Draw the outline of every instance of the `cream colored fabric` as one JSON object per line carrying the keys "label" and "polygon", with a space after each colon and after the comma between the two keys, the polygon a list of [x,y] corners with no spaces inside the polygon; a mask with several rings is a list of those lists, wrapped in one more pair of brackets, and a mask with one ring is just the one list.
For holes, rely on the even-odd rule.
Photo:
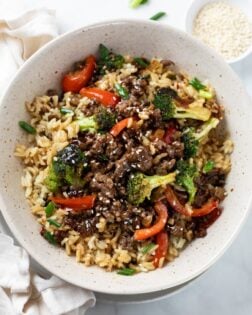
{"label": "cream colored fabric", "polygon": [[17,314],[34,315],[57,315],[61,314],[74,315],[83,315],[88,308],[94,306],[95,302],[95,298],[92,292],[73,286],[54,276],[48,279],[44,279],[30,271],[29,264],[29,257],[25,250],[20,247],[14,245],[12,238],[2,233],[0,233],[0,284],[0,314],[17,315]]}
{"label": "cream colored fabric", "polygon": [[8,19],[4,18],[4,12],[0,10],[0,96],[17,70],[24,62],[28,58],[43,45],[58,35],[54,11],[43,8],[41,9],[35,9],[24,13],[16,17],[13,16]]}

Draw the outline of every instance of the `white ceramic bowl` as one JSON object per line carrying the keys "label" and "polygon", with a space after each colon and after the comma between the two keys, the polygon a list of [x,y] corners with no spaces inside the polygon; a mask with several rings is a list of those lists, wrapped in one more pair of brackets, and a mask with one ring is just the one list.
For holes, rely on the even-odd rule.
{"label": "white ceramic bowl", "polygon": [[[0,207],[11,230],[18,240],[27,250],[33,258],[52,273],[73,284],[100,292],[112,294],[138,294],[158,291],[174,287],[184,283],[196,277],[212,265],[223,253],[226,248],[230,245],[247,216],[251,202],[252,146],[252,113],[249,99],[239,79],[227,64],[220,57],[203,45],[188,35],[170,27],[149,21],[123,20],[105,22],[85,27],[64,35],[53,41],[28,60],[17,74],[7,90],[2,100],[0,111],[0,124],[1,128],[0,139],[1,152],[0,157]],[[131,277],[123,277],[96,267],[86,267],[75,262],[75,258],[66,256],[64,250],[51,245],[39,235],[39,227],[30,211],[24,196],[20,183],[22,168],[18,159],[13,156],[15,144],[25,141],[26,136],[18,126],[18,121],[28,119],[24,104],[26,100],[31,101],[34,96],[42,94],[49,88],[58,88],[62,74],[76,61],[91,53],[97,53],[98,43],[103,43],[117,52],[124,54],[143,55],[149,58],[156,56],[173,60],[180,68],[201,79],[209,79],[216,89],[219,100],[226,108],[226,122],[235,145],[235,150],[232,156],[233,168],[228,178],[227,185],[228,196],[223,204],[225,210],[220,218],[209,230],[207,237],[195,241],[185,249],[179,258],[165,267],[149,273],[141,273]]]}
{"label": "white ceramic bowl", "polygon": [[[211,2],[215,2],[219,0],[191,0],[191,4],[187,12],[185,23],[185,28],[188,33],[191,34],[193,33],[193,29],[194,21],[197,15],[202,8],[207,4]],[[252,24],[252,1],[250,0],[228,0],[231,4],[242,9],[243,11],[248,17]],[[252,56],[252,44],[251,42],[251,46],[242,54],[238,57],[227,60],[227,62],[231,65],[236,64],[240,62],[249,56]]]}

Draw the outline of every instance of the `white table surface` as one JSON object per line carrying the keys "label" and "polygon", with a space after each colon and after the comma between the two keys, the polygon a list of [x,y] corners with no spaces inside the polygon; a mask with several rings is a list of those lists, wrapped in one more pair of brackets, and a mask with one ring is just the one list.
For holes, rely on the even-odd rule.
{"label": "white table surface", "polygon": [[[173,296],[167,298],[161,301],[135,305],[107,304],[98,302],[95,308],[88,311],[87,315],[168,315],[178,315],[182,314],[195,315],[227,315],[231,314],[240,315],[247,315],[252,314],[252,248],[251,244],[252,234],[252,214],[248,220],[240,234],[231,247],[224,255],[210,270],[181,292]],[[129,0],[0,0],[0,4],[9,7],[11,11],[18,10],[23,3],[27,9],[39,6],[45,6],[56,9],[57,17],[60,33],[68,31],[81,26],[106,19],[115,18],[142,18],[147,19],[158,11],[166,11],[168,16],[161,21],[184,30],[184,18],[188,7],[191,0],[149,0],[149,4],[135,10],[130,9],[128,5]],[[252,77],[251,73],[252,65],[252,56],[251,56],[241,64],[234,67],[235,70],[241,78],[252,96]]]}

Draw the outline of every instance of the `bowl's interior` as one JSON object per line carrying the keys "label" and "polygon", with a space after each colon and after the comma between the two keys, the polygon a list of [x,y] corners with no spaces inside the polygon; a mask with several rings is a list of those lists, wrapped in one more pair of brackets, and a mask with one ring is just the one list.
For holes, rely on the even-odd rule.
{"label": "bowl's interior", "polygon": [[[105,293],[128,294],[151,292],[176,286],[193,278],[208,268],[230,243],[246,216],[251,199],[250,176],[252,172],[251,153],[252,116],[248,98],[239,80],[228,66],[219,58],[202,45],[185,34],[158,23],[130,21],[115,21],[84,28],[65,35],[50,44],[29,60],[19,72],[10,86],[2,101],[0,112],[0,124],[1,128],[0,143],[2,150],[0,157],[0,171],[1,175],[0,190],[0,207],[8,224],[16,237],[35,259],[51,272],[68,281],[80,286]],[[233,167],[232,171],[228,178],[227,189],[229,195],[223,204],[225,210],[222,216],[209,230],[207,237],[198,239],[189,246],[178,259],[161,269],[146,274],[142,273],[132,277],[123,277],[113,273],[109,273],[99,268],[93,267],[88,268],[76,263],[74,258],[66,256],[65,252],[48,244],[39,234],[39,227],[31,213],[24,197],[24,193],[20,186],[20,179],[23,170],[19,162],[13,155],[14,148],[16,143],[25,141],[25,136],[18,126],[18,121],[28,118],[23,102],[31,99],[36,95],[43,94],[48,88],[58,88],[62,73],[76,61],[91,53],[95,53],[99,43],[103,43],[117,52],[140,56],[169,58],[175,61],[177,65],[191,74],[203,79],[209,79],[216,89],[220,101],[226,108],[226,117],[231,136],[235,144],[235,150],[232,157]]]}

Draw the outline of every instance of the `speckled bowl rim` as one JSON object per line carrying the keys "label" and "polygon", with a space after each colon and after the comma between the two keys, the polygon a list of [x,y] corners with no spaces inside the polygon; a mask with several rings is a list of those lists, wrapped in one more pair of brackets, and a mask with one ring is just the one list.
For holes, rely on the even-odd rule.
{"label": "speckled bowl rim", "polygon": [[[100,289],[98,284],[90,283],[88,285],[84,284],[78,279],[73,280],[60,272],[60,268],[56,267],[53,265],[48,266],[45,260],[41,263],[41,253],[36,251],[36,247],[31,245],[28,241],[24,241],[22,235],[13,223],[4,203],[2,198],[2,194],[0,191],[0,207],[7,223],[14,235],[20,243],[35,260],[51,273],[68,282],[81,287],[102,293],[115,294],[125,294],[129,295],[147,293],[159,291],[178,286],[195,278],[201,274],[214,264],[224,253],[229,247],[237,236],[249,213],[252,202],[252,194],[246,203],[246,211],[244,211],[240,223],[230,236],[227,242],[218,247],[219,249],[215,256],[209,257],[209,261],[200,268],[181,280],[173,283],[173,285],[161,285],[158,283],[153,283],[152,285],[146,286],[144,290],[137,287],[137,282],[134,288],[129,290],[125,287],[121,292],[110,287],[106,290]],[[61,35],[47,44],[32,56],[19,70],[6,90],[1,102],[4,100],[10,88],[12,83],[23,69],[30,66],[42,52],[45,52],[53,47],[56,42],[70,39],[73,34],[83,31],[86,31],[107,25],[111,25],[122,24],[129,25],[134,24],[137,28],[137,25],[151,26],[154,22],[157,28],[157,22],[135,19],[116,19],[112,20],[107,20],[79,28]],[[229,72],[230,76],[238,85],[242,87],[242,91],[249,104],[250,99],[247,93],[243,87],[239,78],[228,65],[224,62],[222,58],[211,49],[207,47],[198,40],[189,35],[184,32],[164,24],[160,23],[158,28],[177,33],[180,37],[190,41],[197,45],[199,49],[206,53],[206,55],[213,56],[218,63],[221,63],[225,71]]]}

